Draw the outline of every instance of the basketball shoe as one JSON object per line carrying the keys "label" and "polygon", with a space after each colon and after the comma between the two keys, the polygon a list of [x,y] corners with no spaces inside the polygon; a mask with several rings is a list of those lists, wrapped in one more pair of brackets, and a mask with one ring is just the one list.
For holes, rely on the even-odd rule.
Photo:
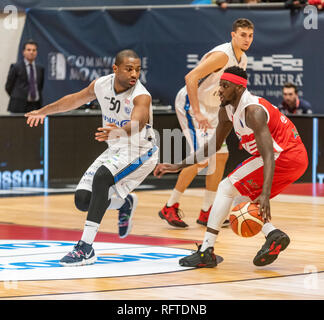
{"label": "basketball shoe", "polygon": [[253,263],[257,266],[264,266],[270,264],[276,260],[280,252],[286,249],[290,242],[290,240],[287,234],[278,229],[274,229],[276,230],[271,231],[266,238],[266,242],[258,252],[253,261]]}
{"label": "basketball shoe", "polygon": [[214,253],[214,248],[212,247],[208,247],[204,252],[200,251],[202,245],[198,245],[198,250],[191,255],[180,259],[179,262],[180,265],[186,267],[204,267],[211,268],[217,266],[217,263],[216,256]]}
{"label": "basketball shoe", "polygon": [[[212,206],[207,210],[209,211],[204,211],[201,209],[199,217],[196,221],[196,223],[206,226],[207,226],[207,224],[210,213]],[[230,225],[230,223],[229,219],[227,219],[223,222],[222,227],[226,227]]]}
{"label": "basketball shoe", "polygon": [[196,223],[206,226],[207,226],[207,224],[209,216],[212,206],[210,206],[210,208],[206,211],[205,211],[201,209],[199,217],[196,221]]}
{"label": "basketball shoe", "polygon": [[125,202],[121,208],[119,210],[119,220],[118,224],[119,230],[119,237],[121,238],[125,238],[130,233],[132,226],[132,218],[134,213],[137,206],[138,200],[137,196],[135,194],[131,193],[125,198]]}
{"label": "basketball shoe", "polygon": [[184,228],[189,226],[181,219],[180,215],[179,203],[176,203],[169,207],[166,204],[159,213],[160,218],[166,220],[171,226]]}
{"label": "basketball shoe", "polygon": [[80,266],[92,264],[96,262],[96,258],[94,250],[92,246],[80,240],[74,247],[72,251],[70,252],[60,260],[60,264],[65,267],[72,266]]}

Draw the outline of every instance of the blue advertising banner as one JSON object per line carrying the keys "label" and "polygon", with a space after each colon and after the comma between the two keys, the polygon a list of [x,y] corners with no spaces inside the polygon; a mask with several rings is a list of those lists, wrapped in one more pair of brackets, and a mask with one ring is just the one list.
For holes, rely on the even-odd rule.
{"label": "blue advertising banner", "polygon": [[107,10],[72,11],[64,10],[29,10],[22,36],[21,44],[31,37],[39,43],[39,52],[38,61],[46,67],[46,78],[44,92],[44,102],[49,103],[66,94],[80,90],[98,77],[111,73],[115,54],[119,51],[126,48],[134,49],[142,58],[142,71],[141,80],[156,100],[160,100],[162,104],[174,105],[174,99],[177,92],[184,84],[184,77],[197,63],[203,54],[217,45],[231,40],[231,27],[234,20],[241,17],[249,18],[255,25],[254,41],[248,53],[249,89],[256,94],[264,97],[276,105],[281,101],[281,90],[284,82],[292,82],[298,86],[301,95],[312,103],[314,113],[323,113],[322,93],[324,66],[323,62],[324,42],[324,12],[310,11],[231,9],[225,11],[216,7],[194,8],[173,9]]}
{"label": "blue advertising banner", "polygon": [[[192,0],[107,0],[75,0],[71,1],[61,0],[0,0],[0,9],[2,9],[8,5],[12,5],[16,6],[19,10],[23,10],[29,8],[47,8],[82,7],[107,6],[128,6],[151,5],[176,5],[189,4],[199,2],[199,0],[194,1]],[[211,0],[206,0],[210,3]]]}

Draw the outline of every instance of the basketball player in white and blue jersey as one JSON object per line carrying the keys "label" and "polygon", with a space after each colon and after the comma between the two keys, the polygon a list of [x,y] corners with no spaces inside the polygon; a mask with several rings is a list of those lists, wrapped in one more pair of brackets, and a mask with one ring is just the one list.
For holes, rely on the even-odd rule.
{"label": "basketball player in white and blue jersey", "polygon": [[137,198],[135,194],[131,193],[146,177],[154,168],[158,159],[158,151],[152,126],[153,121],[152,112],[151,95],[139,80],[141,67],[141,60],[133,50],[123,50],[117,54],[113,68],[114,73],[94,80],[88,87],[76,93],[68,95],[40,109],[26,114],[27,122],[31,127],[43,122],[47,115],[73,110],[90,101],[97,99],[101,107],[102,115],[102,125],[95,134],[95,140],[107,142],[108,148],[92,163],[79,182],[75,194],[75,204],[79,210],[88,212],[81,240],[74,246],[73,250],[60,260],[62,266],[76,266],[92,264],[97,260],[92,246],[103,217],[107,209],[119,209],[119,235],[122,239],[127,236],[131,229],[132,217],[137,205]]}
{"label": "basketball player in white and blue jersey", "polygon": [[[191,148],[191,152],[195,151],[213,136],[218,123],[218,113],[220,104],[220,100],[218,95],[219,83],[220,78],[225,69],[231,66],[237,66],[246,69],[247,65],[247,57],[245,53],[253,42],[254,26],[250,20],[243,18],[239,18],[232,23],[231,41],[217,46],[205,54],[196,67],[185,76],[185,80],[186,84],[178,93],[175,100],[175,108],[177,116],[183,132]],[[159,216],[173,226],[183,228],[188,226],[181,218],[178,213],[179,209],[179,202],[183,193],[193,180],[200,170],[208,165],[208,169],[205,180],[206,186],[200,213],[196,223],[206,226],[213,202],[216,194],[217,188],[223,176],[225,167],[228,157],[228,150],[225,143],[217,154],[210,158],[208,162],[199,163],[186,168],[179,174],[177,182],[166,204],[159,213]],[[224,225],[228,225],[228,219]]]}

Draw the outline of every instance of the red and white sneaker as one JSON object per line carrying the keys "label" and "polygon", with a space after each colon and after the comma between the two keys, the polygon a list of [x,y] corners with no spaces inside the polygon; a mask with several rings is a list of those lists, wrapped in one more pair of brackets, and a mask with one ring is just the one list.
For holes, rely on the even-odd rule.
{"label": "red and white sneaker", "polygon": [[204,211],[201,209],[199,217],[196,221],[196,223],[206,226],[207,226],[207,224],[209,216],[212,206],[210,206],[210,208],[206,211]]}
{"label": "red and white sneaker", "polygon": [[179,208],[179,203],[176,203],[169,207],[166,204],[159,213],[160,218],[166,220],[171,226],[183,228],[188,227],[188,226],[181,218],[179,214],[181,211]]}
{"label": "red and white sneaker", "polygon": [[[196,221],[197,223],[202,225],[207,226],[207,224],[210,213],[212,207],[211,205],[207,212],[202,210],[201,209],[199,217]],[[229,219],[227,219],[223,222],[222,227],[225,228],[223,227],[227,227],[231,224],[230,223]]]}

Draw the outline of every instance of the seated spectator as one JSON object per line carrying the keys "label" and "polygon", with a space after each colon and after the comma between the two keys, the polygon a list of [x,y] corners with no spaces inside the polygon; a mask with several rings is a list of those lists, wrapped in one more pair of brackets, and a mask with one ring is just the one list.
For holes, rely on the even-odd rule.
{"label": "seated spectator", "polygon": [[287,115],[292,114],[310,114],[312,113],[312,109],[311,104],[307,101],[303,99],[298,97],[298,90],[296,86],[294,84],[290,83],[286,83],[283,88],[282,90],[283,94],[283,100],[281,104],[279,105],[279,109],[282,113]]}
{"label": "seated spectator", "polygon": [[262,1],[260,0],[216,0],[216,4],[220,6],[222,9],[226,9],[228,4],[238,3],[247,4],[254,4],[259,3]]}
{"label": "seated spectator", "polygon": [[[308,1],[306,0],[262,0],[262,2],[271,3],[283,3],[285,4],[285,8],[288,8],[292,10],[297,10],[307,5],[308,3]],[[315,1],[322,1],[320,0],[312,0]]]}
{"label": "seated spectator", "polygon": [[306,0],[286,0],[285,3],[286,8],[293,9],[291,10],[298,9],[299,9],[306,6],[308,3],[308,1]]}

